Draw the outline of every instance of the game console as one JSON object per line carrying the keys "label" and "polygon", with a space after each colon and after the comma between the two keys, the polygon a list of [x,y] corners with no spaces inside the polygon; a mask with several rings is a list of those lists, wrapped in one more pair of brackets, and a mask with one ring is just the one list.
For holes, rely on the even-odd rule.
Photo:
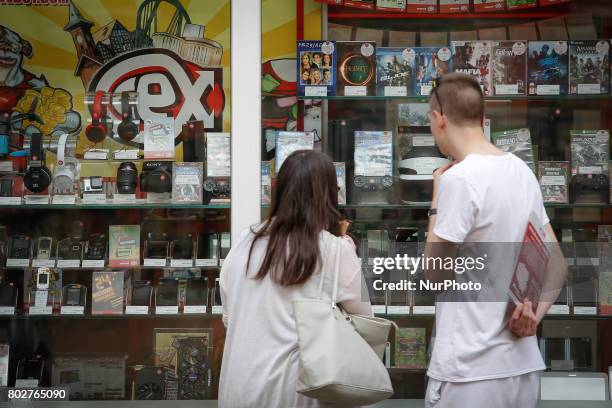
{"label": "game console", "polygon": [[570,203],[608,203],[610,186],[609,178],[604,174],[578,174],[571,179],[570,184]]}

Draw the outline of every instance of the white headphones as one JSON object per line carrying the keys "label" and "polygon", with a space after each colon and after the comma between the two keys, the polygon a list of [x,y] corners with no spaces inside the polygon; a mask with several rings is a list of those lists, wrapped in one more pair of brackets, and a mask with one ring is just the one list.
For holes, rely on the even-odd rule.
{"label": "white headphones", "polygon": [[55,194],[72,194],[74,189],[74,182],[78,168],[78,164],[75,160],[71,158],[67,160],[65,155],[66,149],[66,143],[68,138],[68,134],[62,133],[59,138],[57,148],[57,159],[53,179],[53,190]]}

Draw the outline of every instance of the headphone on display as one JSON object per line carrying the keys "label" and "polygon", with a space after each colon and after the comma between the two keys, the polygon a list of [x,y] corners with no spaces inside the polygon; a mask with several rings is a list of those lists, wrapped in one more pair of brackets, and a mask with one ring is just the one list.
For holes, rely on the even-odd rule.
{"label": "headphone on display", "polygon": [[103,141],[108,133],[107,112],[106,107],[103,103],[103,99],[105,96],[105,92],[101,91],[97,91],[95,94],[92,109],[92,123],[86,127],[85,134],[88,140],[94,143],[99,143]]}
{"label": "headphone on display", "polygon": [[30,161],[28,170],[25,172],[23,180],[24,185],[30,192],[39,193],[45,190],[50,184],[52,179],[52,175],[50,171],[44,164],[44,158],[43,139],[41,133],[34,133],[31,135],[30,148]]}
{"label": "headphone on display", "polygon": [[72,191],[74,185],[75,173],[75,168],[74,163],[70,165],[66,163],[65,156],[66,145],[68,134],[64,133],[59,137],[57,151],[57,162],[53,178],[53,188],[56,193],[59,192]]}
{"label": "headphone on display", "polygon": [[117,133],[122,140],[127,141],[131,141],[138,135],[140,130],[140,126],[133,122],[136,116],[133,111],[133,107],[131,107],[130,100],[130,92],[121,92],[121,102],[122,120],[117,127]]}

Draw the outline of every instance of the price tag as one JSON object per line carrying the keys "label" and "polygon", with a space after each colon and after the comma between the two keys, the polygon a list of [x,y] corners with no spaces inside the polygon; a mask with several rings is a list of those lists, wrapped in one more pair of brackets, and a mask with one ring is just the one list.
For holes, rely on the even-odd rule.
{"label": "price tag", "polygon": [[178,306],[156,306],[155,314],[160,315],[173,315],[178,314]]}
{"label": "price tag", "polygon": [[574,361],[572,360],[551,360],[551,370],[556,371],[573,371],[574,369]]}
{"label": "price tag", "polygon": [[171,259],[170,264],[171,267],[193,267],[193,259]]}
{"label": "price tag", "polygon": [[599,258],[581,257],[577,257],[576,260],[576,265],[579,266],[598,266],[599,264]]}
{"label": "price tag", "polygon": [[434,315],[435,313],[435,306],[413,306],[413,314],[418,315]]}
{"label": "price tag", "polygon": [[125,309],[125,314],[128,315],[147,315],[149,312],[149,307],[147,306],[137,306],[127,305]]}
{"label": "price tag", "polygon": [[384,91],[384,95],[387,96],[407,96],[407,89],[406,87],[398,86],[385,86]]}
{"label": "price tag", "polygon": [[577,93],[580,95],[595,94],[599,94],[601,93],[600,84],[578,84],[577,89]]}
{"label": "price tag", "polygon": [[397,315],[406,315],[410,314],[410,306],[400,305],[396,306],[391,305],[387,306],[387,312],[388,314]]}
{"label": "price tag", "polygon": [[45,205],[49,204],[49,196],[47,195],[28,195],[24,197],[25,199],[25,204],[32,205]]}
{"label": "price tag", "polygon": [[107,160],[109,151],[108,149],[93,149],[84,153],[84,159],[87,160]]}
{"label": "price tag", "polygon": [[38,379],[16,379],[15,386],[15,388],[38,388]]}
{"label": "price tag", "polygon": [[149,203],[165,203],[170,201],[171,199],[171,193],[147,193],[146,201]]}
{"label": "price tag", "polygon": [[32,262],[32,267],[41,267],[54,268],[56,263],[57,262],[53,259],[34,259]]}
{"label": "price tag", "polygon": [[122,150],[114,152],[114,155],[115,159],[120,160],[137,160],[139,157],[139,150]]}
{"label": "price tag", "polygon": [[433,88],[433,86],[431,85],[421,85],[421,96],[429,96]]}
{"label": "price tag", "polygon": [[506,85],[496,85],[495,87],[495,91],[496,95],[518,95],[519,93],[519,89],[518,84],[508,84]]}
{"label": "price tag", "polygon": [[311,86],[306,86],[305,89],[305,96],[314,97],[326,97],[327,95],[327,87]]}
{"label": "price tag", "polygon": [[0,306],[0,315],[14,315],[15,313],[15,307],[13,306]]}
{"label": "price tag", "polygon": [[223,309],[221,305],[213,305],[212,308],[212,313],[215,314],[221,314],[223,313]]}
{"label": "price tag", "polygon": [[536,93],[543,96],[550,95],[560,95],[560,85],[537,85]]}
{"label": "price tag", "polygon": [[223,267],[222,266],[224,265],[225,259],[220,259],[219,262],[219,266]]}
{"label": "price tag", "polygon": [[597,307],[583,306],[574,306],[574,314],[577,315],[597,315]]}
{"label": "price tag", "polygon": [[104,268],[105,266],[105,260],[83,260],[82,263],[82,267],[85,268]]}
{"label": "price tag", "polygon": [[345,86],[344,91],[345,96],[367,96],[367,87],[365,86]]}
{"label": "price tag", "polygon": [[0,197],[0,205],[17,205],[21,204],[22,200],[22,198],[20,197]]}
{"label": "price tag", "polygon": [[60,312],[60,314],[65,315],[83,315],[84,313],[84,306],[62,306]]}
{"label": "price tag", "polygon": [[114,203],[136,204],[136,198],[135,194],[114,194],[113,199]]}
{"label": "price tag", "polygon": [[85,193],[87,194],[83,194],[82,202],[84,203],[93,204],[106,204],[106,196],[105,194],[91,193]]}
{"label": "price tag", "polygon": [[144,266],[147,267],[164,267],[168,264],[166,259],[161,259],[145,258],[144,261]]}
{"label": "price tag", "polygon": [[196,266],[199,267],[211,267],[218,266],[218,260],[216,259],[196,259]]}
{"label": "price tag", "polygon": [[569,315],[570,311],[569,305],[551,305],[547,313],[549,315]]}
{"label": "price tag", "polygon": [[185,305],[184,308],[184,314],[206,314],[207,312],[207,306],[205,305]]}
{"label": "price tag", "polygon": [[52,198],[52,202],[53,204],[72,205],[76,204],[76,197],[73,195],[54,195]]}
{"label": "price tag", "polygon": [[372,310],[374,314],[386,314],[386,306],[384,305],[372,305]]}
{"label": "price tag", "polygon": [[29,310],[29,314],[32,315],[52,315],[52,306],[30,306]]}
{"label": "price tag", "polygon": [[30,263],[30,259],[22,259],[8,258],[6,261],[6,266],[9,267],[28,267]]}
{"label": "price tag", "polygon": [[58,260],[57,263],[57,267],[60,268],[77,268],[81,267],[81,260],[76,259],[74,260]]}

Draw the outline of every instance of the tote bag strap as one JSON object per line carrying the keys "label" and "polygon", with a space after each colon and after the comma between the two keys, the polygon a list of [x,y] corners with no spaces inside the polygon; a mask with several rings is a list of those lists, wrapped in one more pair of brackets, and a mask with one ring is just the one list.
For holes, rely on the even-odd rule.
{"label": "tote bag strap", "polygon": [[[324,252],[322,256],[320,279],[318,291],[318,299],[321,300],[323,295],[323,288],[326,274],[329,268],[333,265],[330,258],[335,255],[338,259],[336,246],[339,250],[339,246],[337,245],[335,237],[328,238],[325,247]],[[334,283],[334,292],[332,297],[335,298],[335,287],[336,283]],[[334,282],[337,282],[337,278],[334,276]]]}

